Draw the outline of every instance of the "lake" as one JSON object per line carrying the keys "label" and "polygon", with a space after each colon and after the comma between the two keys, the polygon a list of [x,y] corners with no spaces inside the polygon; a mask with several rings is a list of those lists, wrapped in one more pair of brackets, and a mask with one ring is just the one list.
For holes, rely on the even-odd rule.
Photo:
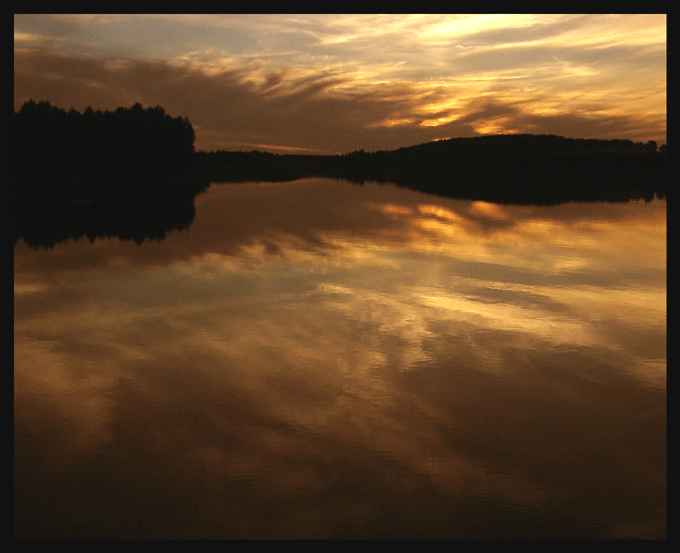
{"label": "lake", "polygon": [[214,184],[195,198],[195,217],[188,227],[142,243],[114,238],[68,240],[49,248],[30,248],[21,240],[14,246],[14,529],[16,538],[317,539],[657,539],[666,537],[666,319],[667,313],[666,200],[607,203],[568,203],[550,206],[506,205],[441,198],[390,185],[310,178],[291,182]]}

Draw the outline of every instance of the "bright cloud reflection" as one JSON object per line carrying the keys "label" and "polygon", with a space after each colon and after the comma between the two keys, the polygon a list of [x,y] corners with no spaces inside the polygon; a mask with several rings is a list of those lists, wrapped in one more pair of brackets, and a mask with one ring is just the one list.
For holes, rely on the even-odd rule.
{"label": "bright cloud reflection", "polygon": [[[285,229],[287,222],[260,234],[270,234],[264,242],[258,240],[239,250],[239,256],[210,254],[205,258],[195,258],[189,271],[207,262],[213,272],[217,259],[227,274],[240,271],[244,262],[257,264],[269,259],[254,275],[268,275],[262,286],[289,284],[292,290],[268,289],[279,306],[281,302],[291,302],[283,312],[292,314],[298,306],[318,310],[316,317],[330,327],[345,319],[364,324],[375,332],[399,337],[412,359],[423,360],[422,339],[429,334],[432,321],[463,320],[484,328],[519,331],[537,342],[545,340],[578,346],[621,347],[612,336],[603,336],[598,323],[623,318],[642,319],[665,325],[665,219],[627,221],[635,206],[610,206],[612,219],[582,217],[577,206],[542,208],[502,206],[481,202],[443,201],[439,204],[421,203],[417,195],[404,194],[404,203],[374,201],[370,194],[355,220],[368,219],[371,213],[380,213],[383,219],[377,228],[315,229],[314,238],[297,230]],[[339,212],[352,195],[336,198]],[[647,276],[656,275],[650,284],[632,285]],[[635,264],[628,264],[630,247],[636,249]],[[282,281],[271,277],[282,270],[287,278]],[[261,257],[268,250],[277,253],[276,258]],[[636,224],[647,228],[644,233],[635,232]],[[652,217],[661,212],[647,208]]]}

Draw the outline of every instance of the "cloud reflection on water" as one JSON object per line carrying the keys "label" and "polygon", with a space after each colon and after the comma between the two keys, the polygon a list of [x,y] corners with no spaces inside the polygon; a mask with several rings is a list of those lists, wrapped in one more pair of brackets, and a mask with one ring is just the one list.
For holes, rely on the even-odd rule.
{"label": "cloud reflection on water", "polygon": [[[640,535],[660,533],[654,517],[635,520],[633,502],[655,504],[661,486],[665,422],[666,316],[665,204],[570,204],[552,207],[504,206],[440,199],[384,185],[358,185],[313,179],[294,183],[218,185],[197,198],[197,218],[189,231],[172,233],[161,243],[136,244],[114,241],[63,244],[48,252],[15,250],[15,426],[20,432],[18,456],[62,466],[97,457],[106,466],[125,463],[128,479],[151,493],[177,493],[203,506],[205,519],[196,525],[205,535],[217,534],[226,514],[220,492],[241,502],[240,523],[229,526],[233,535],[334,535],[356,525],[359,519],[389,535],[421,531],[429,519],[435,535],[466,533],[441,515],[475,504],[502,518],[498,532],[510,532],[511,510],[533,510],[548,531],[561,518],[601,522],[605,534]],[[625,480],[632,488],[618,506],[603,499]],[[46,429],[65,437],[58,449]],[[466,529],[482,533],[484,524],[476,519]],[[186,522],[167,532],[195,532]],[[611,520],[626,520],[629,528],[610,528]],[[256,514],[264,502],[273,510],[266,515]],[[272,526],[260,529],[262,515]],[[416,504],[421,514],[405,513]],[[161,462],[158,471],[144,462]],[[334,501],[318,502],[327,493]]]}

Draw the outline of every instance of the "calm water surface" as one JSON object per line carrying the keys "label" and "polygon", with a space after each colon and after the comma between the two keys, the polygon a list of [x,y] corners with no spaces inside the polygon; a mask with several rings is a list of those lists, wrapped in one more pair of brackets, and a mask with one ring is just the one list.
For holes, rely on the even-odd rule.
{"label": "calm water surface", "polygon": [[312,179],[288,183],[214,184],[196,199],[196,218],[188,230],[170,232],[163,241],[73,240],[48,249],[32,249],[20,242],[14,248],[14,512],[16,537],[115,538],[660,538],[666,537],[666,201],[516,207],[443,199],[390,186]]}

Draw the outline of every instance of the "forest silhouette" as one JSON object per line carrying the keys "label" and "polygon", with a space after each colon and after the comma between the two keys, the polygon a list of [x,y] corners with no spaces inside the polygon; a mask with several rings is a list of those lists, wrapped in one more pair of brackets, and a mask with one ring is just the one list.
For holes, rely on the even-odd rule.
{"label": "forest silhouette", "polygon": [[263,181],[292,180],[305,177],[332,177],[360,184],[369,181],[383,182],[452,198],[523,204],[550,204],[574,201],[622,201],[665,197],[667,157],[665,144],[658,148],[656,142],[639,143],[628,140],[572,139],[553,135],[499,135],[449,139],[387,151],[365,152],[361,150],[339,155],[274,154],[260,151],[195,151],[195,131],[187,118],[169,116],[162,107],[144,108],[139,104],[113,111],[66,111],[45,101],[30,101],[14,112],[14,189],[15,241],[22,237],[32,247],[48,247],[68,238],[116,236],[141,242],[148,238],[162,239],[170,229],[186,228],[193,221],[195,196],[214,182]]}

